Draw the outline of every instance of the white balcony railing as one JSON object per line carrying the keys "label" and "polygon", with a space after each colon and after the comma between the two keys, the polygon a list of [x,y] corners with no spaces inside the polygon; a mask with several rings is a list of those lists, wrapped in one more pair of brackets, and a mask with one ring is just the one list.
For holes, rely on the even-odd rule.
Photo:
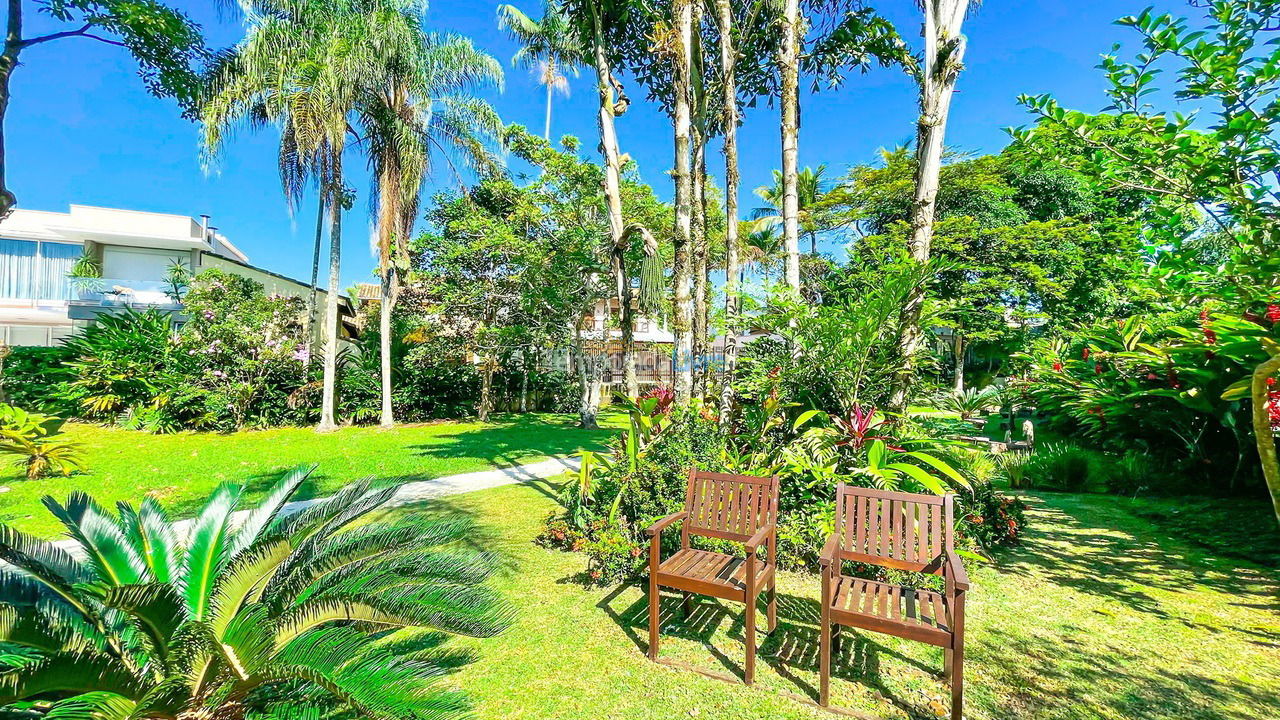
{"label": "white balcony railing", "polygon": [[162,281],[145,281],[126,279],[104,278],[72,278],[72,304],[109,307],[146,307],[177,308],[181,305],[172,294],[173,289],[170,284]]}

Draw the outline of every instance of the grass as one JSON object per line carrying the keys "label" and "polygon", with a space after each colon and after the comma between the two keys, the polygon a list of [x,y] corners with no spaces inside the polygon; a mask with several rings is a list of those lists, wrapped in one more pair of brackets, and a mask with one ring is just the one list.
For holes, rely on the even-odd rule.
{"label": "grass", "polygon": [[[81,444],[89,471],[68,478],[52,477],[30,483],[15,466],[0,476],[0,522],[43,536],[58,534],[62,527],[39,503],[46,493],[62,499],[73,489],[84,489],[106,506],[121,500],[136,502],[145,494],[152,494],[179,517],[192,513],[215,486],[224,481],[245,482],[250,500],[260,497],[282,470],[303,463],[319,463],[299,498],[327,495],[348,482],[368,475],[399,481],[421,480],[459,473],[532,462],[552,456],[564,456],[602,443],[612,430],[586,431],[575,427],[576,416],[547,414],[502,416],[487,425],[474,422],[447,422],[407,425],[388,430],[372,427],[349,427],[321,435],[309,428],[285,428],[229,434],[199,433],[156,435],[84,424],[67,424],[64,439]],[[622,416],[604,415],[603,423],[621,423]]]}
{"label": "grass", "polygon": [[[1001,553],[994,564],[970,566],[973,584],[968,607],[967,717],[976,720],[1190,719],[1247,720],[1274,716],[1280,702],[1280,580],[1272,569],[1225,557],[1180,539],[1145,515],[1178,503],[1147,500],[1136,503],[1115,497],[1038,493],[1027,495],[1031,528],[1023,546]],[[461,668],[450,680],[472,697],[479,717],[576,719],[685,717],[742,720],[832,717],[812,704],[817,685],[818,582],[813,576],[781,575],[778,632],[762,638],[755,688],[714,679],[689,669],[740,677],[743,648],[740,605],[702,598],[689,619],[682,618],[677,595],[664,596],[662,658],[685,667],[653,664],[646,659],[647,608],[643,589],[636,585],[603,588],[583,584],[584,556],[539,548],[532,543],[543,517],[555,508],[553,483],[542,481],[455,497],[452,506],[474,514],[493,534],[487,542],[507,555],[511,568],[497,583],[519,610],[517,623],[498,639],[454,641],[478,660]],[[865,717],[934,718],[947,709],[939,649],[855,630],[836,663],[832,702]]]}

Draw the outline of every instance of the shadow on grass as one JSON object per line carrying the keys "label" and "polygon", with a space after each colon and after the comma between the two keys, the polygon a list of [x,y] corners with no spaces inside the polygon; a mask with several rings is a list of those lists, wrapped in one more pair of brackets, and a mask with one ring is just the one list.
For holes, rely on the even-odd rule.
{"label": "shadow on grass", "polygon": [[[509,415],[496,417],[488,425],[441,434],[428,442],[407,446],[420,457],[435,458],[483,458],[496,467],[511,467],[527,462],[532,456],[565,457],[583,449],[602,445],[617,431],[605,428],[594,430],[576,429],[570,416]],[[566,434],[565,429],[576,430]]]}
{"label": "shadow on grass", "polygon": [[[778,593],[778,625],[772,633],[766,633],[765,598],[761,596],[757,609],[757,661],[766,665],[812,700],[818,701],[818,688],[796,672],[816,673],[819,669],[820,633],[820,606],[816,599]],[[698,643],[712,655],[722,667],[739,679],[744,678],[745,626],[742,604],[691,594],[692,612],[685,614],[681,596],[667,591],[662,596],[659,603],[661,640],[680,639]],[[937,675],[941,668],[941,654],[936,669],[873,640],[879,636],[844,628],[839,646],[832,659],[832,677],[872,688],[887,700],[912,717],[928,718],[932,715],[896,696],[882,679],[880,672],[882,656],[913,666],[924,672]],[[617,605],[624,591],[637,586],[624,584],[617,587],[596,605],[621,629],[641,653],[648,653],[648,609],[647,586],[640,588],[642,596],[623,607]],[[733,639],[735,647],[728,652],[717,644],[723,638]]]}
{"label": "shadow on grass", "polygon": [[[1257,568],[1234,561],[1207,556],[1167,537],[1157,537],[1144,522],[1114,505],[1115,497],[1055,495],[1052,507],[1041,500],[1033,505],[1029,532],[1021,546],[1004,552],[999,559],[1002,571],[1039,574],[1056,584],[1093,596],[1123,603],[1133,610],[1169,619],[1173,614],[1149,590],[1179,593],[1194,585],[1228,595],[1275,598],[1280,592],[1280,581]],[[1223,626],[1198,624],[1179,617],[1181,623],[1211,632],[1222,632]]]}

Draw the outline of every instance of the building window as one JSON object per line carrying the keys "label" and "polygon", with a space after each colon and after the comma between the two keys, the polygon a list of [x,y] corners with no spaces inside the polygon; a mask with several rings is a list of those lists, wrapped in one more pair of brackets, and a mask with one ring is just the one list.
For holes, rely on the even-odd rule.
{"label": "building window", "polygon": [[0,298],[9,299],[35,299],[35,290],[36,269],[38,258],[38,244],[33,241],[0,238]]}
{"label": "building window", "polygon": [[0,238],[0,298],[32,300],[67,300],[71,298],[71,286],[67,274],[84,249],[76,244],[45,242]]}
{"label": "building window", "polygon": [[72,300],[72,289],[68,274],[76,260],[84,253],[83,246],[65,243],[41,242],[39,249],[40,259],[38,265],[38,299],[47,300]]}

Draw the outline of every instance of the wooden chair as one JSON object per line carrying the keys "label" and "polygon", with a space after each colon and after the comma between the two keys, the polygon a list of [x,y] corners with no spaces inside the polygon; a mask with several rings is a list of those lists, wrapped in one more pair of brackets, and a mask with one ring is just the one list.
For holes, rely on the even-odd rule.
{"label": "wooden chair", "polygon": [[[759,593],[768,590],[767,620],[769,633],[776,629],[776,524],[779,482],[777,476],[765,478],[706,472],[691,469],[689,473],[685,509],[660,520],[646,530],[651,539],[649,601],[649,659],[658,660],[660,622],[659,601],[660,586],[682,590],[686,615],[690,610],[689,594],[693,593],[745,603],[745,655],[744,680],[749,686],[754,680],[756,645],[755,611]],[[745,559],[725,554],[690,548],[690,535],[730,540],[744,545]],[[676,523],[681,523],[681,549],[663,562],[661,558],[661,532]],[[766,558],[761,562],[756,553],[762,545],[766,547]]]}
{"label": "wooden chair", "polygon": [[[953,546],[954,494],[942,497],[853,487],[840,483],[837,490],[835,529],[821,554],[822,590],[820,676],[820,705],[828,706],[831,657],[839,626],[859,628],[932,644],[944,648],[944,676],[950,681],[952,697],[952,720],[962,718],[964,616],[965,594],[969,587],[967,574]],[[848,560],[901,570],[937,574],[944,578],[943,594],[850,577],[842,574],[841,563]]]}

